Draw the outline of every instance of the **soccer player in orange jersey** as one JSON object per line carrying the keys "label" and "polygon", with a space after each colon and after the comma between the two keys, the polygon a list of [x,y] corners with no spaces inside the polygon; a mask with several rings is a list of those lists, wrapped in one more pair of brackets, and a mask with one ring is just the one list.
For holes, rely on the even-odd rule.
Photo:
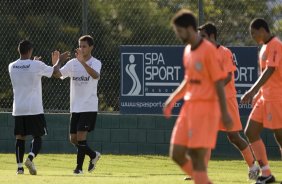
{"label": "soccer player in orange jersey", "polygon": [[227,48],[217,43],[217,30],[216,26],[212,23],[206,23],[198,28],[199,33],[202,37],[207,39],[215,45],[224,69],[228,74],[227,78],[224,81],[225,85],[225,89],[227,108],[231,116],[233,123],[233,128],[230,130],[226,130],[221,121],[219,127],[221,131],[226,131],[228,139],[241,153],[249,167],[249,179],[253,179],[256,180],[260,172],[259,168],[255,163],[255,159],[253,156],[251,149],[246,141],[241,137],[239,133],[242,129],[242,125],[240,119],[239,111],[236,96],[235,82],[234,75],[234,71],[236,71],[236,66],[233,60],[233,56],[231,51]]}
{"label": "soccer player in orange jersey", "polygon": [[281,111],[282,107],[282,44],[279,39],[271,34],[268,24],[264,19],[256,18],[250,23],[250,32],[252,37],[258,44],[262,45],[259,55],[259,59],[261,74],[253,86],[240,98],[243,103],[253,103],[254,106],[249,118],[245,131],[246,136],[251,144],[255,156],[260,166],[262,174],[257,180],[257,183],[270,183],[275,182],[275,179],[271,172],[268,162],[265,146],[260,136],[260,134],[264,128],[271,129],[274,133],[277,142],[281,151],[282,141],[282,115]]}
{"label": "soccer player in orange jersey", "polygon": [[[170,145],[170,156],[181,168],[186,174],[190,174],[191,169],[189,165],[192,160],[193,168],[193,179],[196,184],[208,184],[212,182],[208,179],[205,157],[208,150],[215,147],[219,123],[221,117],[226,128],[232,129],[232,121],[230,116],[227,111],[224,90],[224,81],[226,74],[220,64],[216,49],[213,44],[199,36],[197,32],[197,22],[193,13],[188,10],[180,10],[174,17],[172,21],[175,33],[186,45],[183,58],[183,63],[185,70],[185,76],[179,87],[171,95],[165,103],[164,112],[165,117],[169,118],[174,105],[179,99],[184,99],[184,103],[181,109],[180,113],[173,130]],[[186,158],[188,153],[190,158]]]}

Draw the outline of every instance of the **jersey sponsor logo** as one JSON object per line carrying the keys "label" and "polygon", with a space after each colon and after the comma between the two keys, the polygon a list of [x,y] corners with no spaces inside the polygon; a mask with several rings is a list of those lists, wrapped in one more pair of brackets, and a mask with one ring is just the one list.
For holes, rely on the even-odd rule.
{"label": "jersey sponsor logo", "polygon": [[195,79],[190,79],[188,82],[191,84],[201,84],[201,80]]}
{"label": "jersey sponsor logo", "polygon": [[169,96],[173,92],[176,87],[180,85],[179,80],[181,75],[180,72],[181,66],[173,64],[174,59],[170,59],[166,57],[166,52],[157,52],[146,52],[142,53],[136,52],[126,52],[121,54],[121,69],[122,74],[121,79],[122,79],[121,86],[122,91],[121,96],[151,96],[153,97],[158,96]]}
{"label": "jersey sponsor logo", "polygon": [[26,69],[30,68],[30,64],[26,65],[13,65],[13,68],[16,69]]}
{"label": "jersey sponsor logo", "polygon": [[86,77],[85,76],[81,76],[79,77],[73,77],[72,80],[77,81],[89,81],[90,80],[90,76]]}

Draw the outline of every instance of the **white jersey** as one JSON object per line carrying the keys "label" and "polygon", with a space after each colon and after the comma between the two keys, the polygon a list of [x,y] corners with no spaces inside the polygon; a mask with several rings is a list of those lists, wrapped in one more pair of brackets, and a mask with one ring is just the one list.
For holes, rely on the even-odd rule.
{"label": "white jersey", "polygon": [[[98,103],[97,90],[98,80],[100,79],[93,79],[87,72],[81,63],[75,58],[66,63],[60,70],[62,76],[61,78],[63,79],[67,77],[70,77],[70,112],[97,112],[98,110]],[[100,61],[93,57],[92,57],[85,63],[93,69],[100,74],[101,66],[102,65]]]}
{"label": "white jersey", "polygon": [[42,76],[51,77],[53,73],[53,67],[48,66],[44,63],[40,61],[27,59],[23,60],[18,59],[16,62],[10,63],[8,68],[13,88],[13,92],[14,96],[13,101],[13,110],[12,115],[16,116],[25,115],[34,115],[43,113],[42,96],[42,89],[41,80]]}

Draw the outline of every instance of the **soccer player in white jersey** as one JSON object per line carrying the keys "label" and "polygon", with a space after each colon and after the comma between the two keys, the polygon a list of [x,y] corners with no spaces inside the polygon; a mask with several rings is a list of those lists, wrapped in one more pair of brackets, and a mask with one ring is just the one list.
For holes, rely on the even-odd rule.
{"label": "soccer player in white jersey", "polygon": [[[40,136],[47,135],[46,123],[43,112],[41,79],[43,76],[50,77],[59,72],[60,65],[68,58],[70,53],[66,52],[59,56],[57,61],[51,61],[57,63],[52,67],[47,65],[41,61],[37,60],[31,60],[33,49],[32,43],[27,40],[22,40],[18,46],[18,51],[20,55],[19,59],[9,64],[8,68],[13,88],[14,99],[13,102],[13,110],[12,115],[14,116],[15,122],[14,134],[16,138],[16,160],[18,165],[17,174],[24,174],[23,164],[23,160],[25,149],[25,137],[28,135],[32,135],[33,139],[31,142],[30,151],[28,157],[25,161],[25,164],[31,175],[36,175],[37,172],[33,162],[34,157],[36,157],[40,150],[42,141]],[[40,59],[40,57],[36,57],[36,59]]]}
{"label": "soccer player in white jersey", "polygon": [[91,149],[87,143],[87,133],[95,129],[96,119],[98,108],[98,104],[97,89],[98,81],[100,77],[101,63],[98,59],[94,58],[91,54],[94,46],[93,38],[89,35],[84,35],[78,39],[79,47],[76,51],[76,58],[69,61],[60,69],[60,74],[56,77],[60,77],[63,79],[70,76],[70,110],[71,114],[70,131],[70,139],[71,143],[77,147],[77,165],[74,171],[74,174],[83,174],[83,163],[86,154],[90,157],[90,162],[88,168],[88,172],[92,172],[95,168],[96,164],[100,157],[100,153]]}

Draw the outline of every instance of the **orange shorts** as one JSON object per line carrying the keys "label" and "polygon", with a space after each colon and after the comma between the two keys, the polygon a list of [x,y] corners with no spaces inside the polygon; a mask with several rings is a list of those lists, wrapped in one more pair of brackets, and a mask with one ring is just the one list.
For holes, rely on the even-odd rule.
{"label": "orange shorts", "polygon": [[170,143],[175,145],[179,145],[184,146],[190,148],[214,148],[216,144],[217,135],[220,116],[220,111],[218,101],[198,101],[194,102],[185,102],[182,107],[179,116],[173,129]]}
{"label": "orange shorts", "polygon": [[[231,130],[227,130],[229,131],[227,132],[238,131],[242,130],[242,126],[241,122],[240,117],[238,106],[238,103],[236,97],[232,98],[230,98],[226,99],[226,103],[228,111],[232,119],[233,124],[233,128]],[[225,127],[224,126],[223,122],[220,120],[219,126],[219,130],[223,131],[227,131]]]}
{"label": "orange shorts", "polygon": [[280,101],[277,102],[273,101],[265,101],[265,100],[261,98],[256,103],[249,117],[249,119],[250,119],[259,123],[262,123],[265,128],[274,129],[278,129],[282,128],[282,115],[281,111],[282,107],[282,102]]}

